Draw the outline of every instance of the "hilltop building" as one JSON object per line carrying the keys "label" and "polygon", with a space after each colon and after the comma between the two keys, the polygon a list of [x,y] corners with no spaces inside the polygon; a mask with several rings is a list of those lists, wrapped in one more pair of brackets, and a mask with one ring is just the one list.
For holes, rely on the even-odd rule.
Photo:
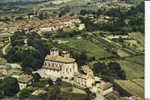
{"label": "hilltop building", "polygon": [[79,72],[78,71],[78,67],[76,61],[75,63],[75,59],[71,58],[70,59],[70,54],[65,51],[64,50],[61,57],[59,54],[59,50],[56,48],[54,48],[50,50],[50,55],[48,55],[45,57],[45,61],[43,65],[42,69],[41,69],[38,71],[41,76],[47,78],[51,75],[57,77],[62,78],[60,77],[65,78],[66,78],[70,79],[74,77],[75,73]]}
{"label": "hilltop building", "polygon": [[114,91],[111,83],[105,82],[100,78],[95,76],[94,76],[93,72],[89,67],[88,65],[81,66],[81,68],[82,69],[78,70],[78,66],[75,59],[70,57],[70,55],[67,51],[63,51],[61,55],[60,54],[58,49],[56,48],[54,48],[50,50],[50,54],[45,57],[45,61],[42,67],[42,68],[35,72],[33,73],[39,73],[41,77],[46,78],[52,78],[50,77],[60,78],[64,81],[65,81],[80,87],[87,88],[91,89],[92,92],[98,93],[103,96],[106,96]]}

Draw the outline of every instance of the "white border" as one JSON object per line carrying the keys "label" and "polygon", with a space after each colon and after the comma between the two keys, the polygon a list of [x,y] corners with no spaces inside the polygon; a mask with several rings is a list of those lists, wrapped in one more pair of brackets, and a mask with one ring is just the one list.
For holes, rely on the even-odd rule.
{"label": "white border", "polygon": [[149,99],[150,99],[150,1],[145,1],[145,96],[146,100]]}

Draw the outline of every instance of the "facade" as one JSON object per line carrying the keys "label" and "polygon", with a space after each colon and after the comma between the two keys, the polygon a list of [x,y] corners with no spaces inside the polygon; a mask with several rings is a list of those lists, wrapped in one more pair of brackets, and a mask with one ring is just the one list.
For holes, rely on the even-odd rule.
{"label": "facade", "polygon": [[54,48],[50,50],[50,55],[48,55],[45,57],[45,61],[43,65],[42,69],[41,69],[38,71],[41,76],[47,78],[50,76],[59,77],[59,78],[63,77],[61,78],[66,78],[70,79],[74,77],[72,76],[76,75],[74,74],[78,72],[78,67],[76,61],[75,63],[75,59],[71,58],[70,57],[70,53],[69,55],[66,51],[62,51],[64,52],[61,57],[59,54],[59,50],[56,48]]}

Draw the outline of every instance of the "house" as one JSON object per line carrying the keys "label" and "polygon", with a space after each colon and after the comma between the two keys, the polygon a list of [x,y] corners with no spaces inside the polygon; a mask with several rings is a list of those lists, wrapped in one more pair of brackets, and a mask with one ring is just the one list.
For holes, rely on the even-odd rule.
{"label": "house", "polygon": [[19,83],[19,86],[20,90],[21,90],[27,87],[27,86],[32,84],[32,81],[33,77],[31,75],[23,74],[21,75],[20,75],[18,79],[17,79]]}

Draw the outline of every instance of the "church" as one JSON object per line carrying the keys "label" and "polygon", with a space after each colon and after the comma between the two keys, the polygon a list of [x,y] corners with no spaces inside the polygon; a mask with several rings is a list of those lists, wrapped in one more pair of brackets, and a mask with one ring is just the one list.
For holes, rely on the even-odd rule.
{"label": "church", "polygon": [[113,88],[111,83],[107,82],[104,82],[101,78],[94,76],[93,72],[89,67],[88,65],[81,66],[81,69],[79,70],[75,59],[70,57],[70,54],[66,51],[62,51],[61,55],[59,51],[57,48],[52,48],[50,51],[49,55],[46,56],[45,59],[44,63],[42,67],[42,68],[35,72],[33,73],[39,73],[42,78],[56,78],[54,79],[60,78],[64,81],[65,81],[78,86],[81,87],[86,88],[90,88],[94,90],[92,91],[97,91],[101,93],[103,95],[109,94],[109,93],[113,92]]}
{"label": "church", "polygon": [[72,79],[74,76],[76,72],[77,74],[78,70],[78,66],[75,59],[71,58],[69,53],[67,51],[63,51],[61,55],[59,55],[59,50],[56,48],[52,48],[50,51],[50,55],[48,55],[45,57],[45,61],[42,67],[43,68],[38,71],[41,76],[47,78],[50,76],[58,77],[59,78],[63,78]]}

